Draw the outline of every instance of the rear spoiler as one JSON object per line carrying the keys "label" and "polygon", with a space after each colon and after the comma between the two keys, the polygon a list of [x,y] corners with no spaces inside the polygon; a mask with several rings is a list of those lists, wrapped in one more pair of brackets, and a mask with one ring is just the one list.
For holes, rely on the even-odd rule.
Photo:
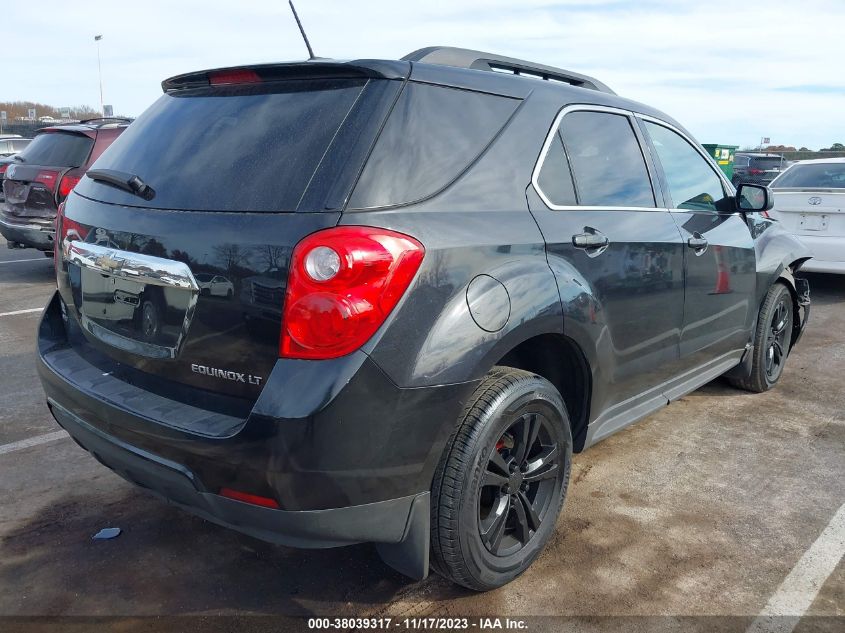
{"label": "rear spoiler", "polygon": [[262,64],[212,69],[178,75],[164,80],[161,85],[165,93],[179,90],[210,86],[212,76],[244,74],[248,73],[256,76],[256,81],[269,82],[297,79],[368,78],[403,80],[408,78],[412,65],[406,61],[368,60],[342,61],[323,59],[316,59],[302,62]]}

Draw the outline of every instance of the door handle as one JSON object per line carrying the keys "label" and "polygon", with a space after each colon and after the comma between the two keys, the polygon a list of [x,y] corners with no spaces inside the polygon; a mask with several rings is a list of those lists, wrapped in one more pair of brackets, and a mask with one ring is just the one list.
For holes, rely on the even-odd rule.
{"label": "door handle", "polygon": [[589,249],[595,249],[604,247],[609,244],[609,239],[604,235],[596,231],[594,232],[589,232],[576,235],[573,235],[572,240],[573,245],[578,248]]}
{"label": "door handle", "polygon": [[700,235],[701,234],[695,233],[692,237],[688,238],[687,243],[689,247],[697,251],[702,251],[708,247],[709,243],[707,239]]}

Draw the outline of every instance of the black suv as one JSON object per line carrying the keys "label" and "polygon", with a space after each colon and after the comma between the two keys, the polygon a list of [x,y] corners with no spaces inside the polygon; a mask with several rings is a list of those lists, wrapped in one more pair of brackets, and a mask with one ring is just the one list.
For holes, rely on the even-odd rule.
{"label": "black suv", "polygon": [[742,153],[735,154],[734,171],[732,182],[736,186],[742,183],[751,183],[768,185],[783,171],[791,164],[778,154],[760,153]]}
{"label": "black suv", "polygon": [[109,119],[85,120],[79,123],[48,127],[38,131],[34,139],[20,153],[0,162],[0,185],[3,189],[5,206],[0,206],[0,232],[6,239],[10,247],[35,248],[50,253],[54,248],[54,225],[58,205],[64,200],[88,168],[127,127],[129,119]]}
{"label": "black suv", "polygon": [[[416,579],[434,570],[478,591],[505,584],[530,566],[552,534],[568,483],[573,454],[722,375],[755,392],[775,385],[809,312],[808,285],[795,274],[808,255],[804,246],[759,212],[772,204],[766,187],[745,186],[738,193],[681,125],[650,107],[623,99],[595,79],[554,68],[462,49],[429,48],[399,60],[313,61],[194,72],[164,81],[164,96],[131,125],[77,185],[59,216],[58,290],[45,310],[38,335],[39,368],[52,414],[80,445],[123,477],[204,518],[269,541],[308,548],[374,541],[385,562]],[[203,293],[198,276],[218,274],[233,285],[229,301]]]}

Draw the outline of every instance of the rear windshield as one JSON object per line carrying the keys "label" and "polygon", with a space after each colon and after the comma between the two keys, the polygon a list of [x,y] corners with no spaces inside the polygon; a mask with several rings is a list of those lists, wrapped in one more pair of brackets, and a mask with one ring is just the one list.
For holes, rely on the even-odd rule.
{"label": "rear windshield", "polygon": [[28,144],[18,156],[18,161],[33,165],[57,167],[78,167],[84,165],[89,155],[94,142],[91,138],[83,134],[67,132],[46,132],[38,135]]}
{"label": "rear windshield", "polygon": [[759,158],[752,158],[750,162],[751,167],[765,170],[777,168],[781,167],[783,160],[778,157],[761,157]]}
{"label": "rear windshield", "polygon": [[92,167],[99,169],[110,169],[138,176],[155,191],[154,199],[147,201],[111,187],[85,179],[79,193],[104,201],[151,208],[191,210],[268,212],[295,210],[334,137],[361,93],[366,82],[362,79],[307,79],[270,83],[185,90],[164,95],[128,127]]}
{"label": "rear windshield", "polygon": [[816,163],[814,164],[798,164],[791,167],[772,183],[772,188],[845,188],[845,163]]}

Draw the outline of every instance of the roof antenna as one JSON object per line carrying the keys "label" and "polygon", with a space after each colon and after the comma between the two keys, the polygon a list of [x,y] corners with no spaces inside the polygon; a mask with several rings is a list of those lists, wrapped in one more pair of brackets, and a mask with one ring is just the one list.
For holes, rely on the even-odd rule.
{"label": "roof antenna", "polygon": [[297,13],[292,0],[289,0],[289,4],[308,51],[310,60],[316,59],[306,34]]}

